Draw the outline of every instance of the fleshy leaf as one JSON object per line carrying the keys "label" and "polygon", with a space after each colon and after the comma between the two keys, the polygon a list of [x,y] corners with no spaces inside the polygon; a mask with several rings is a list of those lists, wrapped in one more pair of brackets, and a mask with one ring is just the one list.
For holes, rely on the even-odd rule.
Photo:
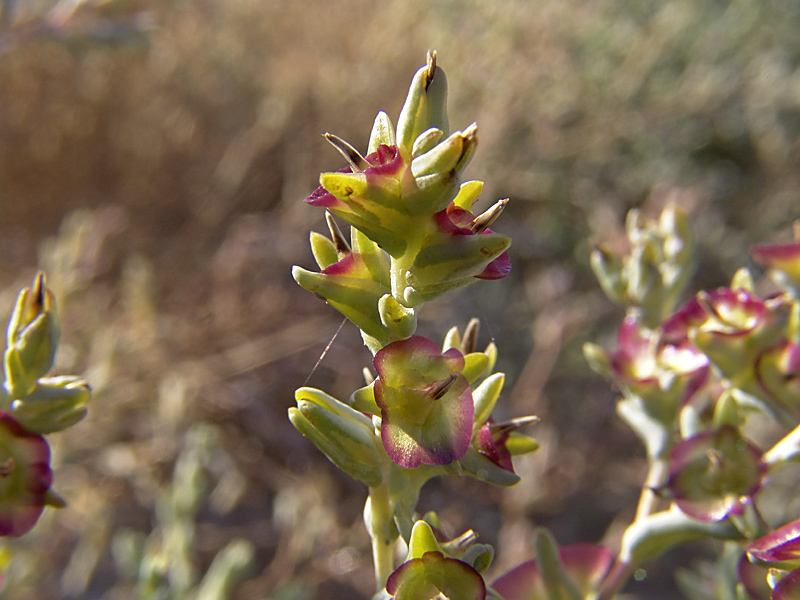
{"label": "fleshy leaf", "polygon": [[410,560],[402,564],[389,578],[386,585],[386,590],[394,600],[438,600],[443,597],[452,600],[486,600],[486,587],[480,574],[468,564],[459,560],[444,557],[441,552],[428,552],[420,558]]}
{"label": "fleshy leaf", "polygon": [[382,421],[381,436],[388,454],[395,463],[406,468],[415,468],[421,464],[445,465],[459,459],[466,453],[471,438],[474,410],[469,384],[461,373],[464,367],[464,356],[453,348],[443,354],[435,343],[420,336],[414,336],[409,339],[391,343],[377,353],[373,362],[378,375],[374,388],[376,401],[381,410]]}
{"label": "fleshy leaf", "polygon": [[752,502],[752,496],[763,486],[767,473],[767,467],[763,460],[760,450],[743,438],[734,427],[724,426],[718,430],[700,433],[675,445],[670,454],[670,476],[665,487],[680,509],[690,516],[702,521],[718,522],[733,514],[741,514],[746,504]]}

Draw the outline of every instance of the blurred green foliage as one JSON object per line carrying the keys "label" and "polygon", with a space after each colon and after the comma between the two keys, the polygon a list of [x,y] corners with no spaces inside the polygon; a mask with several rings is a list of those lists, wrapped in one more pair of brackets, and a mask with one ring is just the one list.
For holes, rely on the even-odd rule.
{"label": "blurred green foliage", "polygon": [[[512,237],[512,275],[499,285],[467,290],[445,304],[432,304],[419,331],[434,338],[478,315],[506,358],[509,414],[538,413],[544,420],[535,432],[544,450],[516,464],[524,482],[484,501],[465,480],[433,487],[422,497],[422,511],[448,504],[451,531],[473,527],[499,548],[498,573],[530,556],[533,523],[550,526],[561,543],[615,538],[613,515],[634,501],[642,464],[635,441],[615,419],[611,392],[591,374],[579,351],[584,341],[610,335],[615,308],[604,299],[588,267],[591,244],[601,242],[612,248],[624,243],[623,216],[633,206],[652,218],[669,199],[690,212],[701,245],[696,285],[722,285],[746,259],[749,242],[785,240],[800,211],[800,68],[800,4],[793,0],[496,0],[281,2],[274,0],[132,0],[69,2],[6,0],[0,23],[0,307],[10,307],[15,293],[40,266],[60,299],[63,339],[57,371],[84,373],[96,392],[85,422],[53,437],[56,477],[69,508],[47,513],[31,535],[13,543],[15,575],[3,591],[5,599],[128,598],[130,589],[115,568],[109,548],[115,531],[126,528],[149,536],[160,491],[169,482],[182,439],[194,422],[214,421],[235,468],[212,510],[197,513],[194,559],[202,571],[231,539],[244,536],[256,547],[255,574],[231,596],[239,599],[368,597],[371,587],[367,539],[361,530],[358,487],[331,474],[327,464],[285,421],[285,412],[339,323],[335,314],[291,282],[290,264],[312,265],[305,231],[325,224],[300,202],[317,184],[318,173],[342,166],[319,134],[330,130],[365,150],[365,133],[379,109],[396,115],[411,75],[433,48],[449,72],[451,125],[458,129],[478,120],[480,145],[470,176],[486,181],[481,208],[504,196],[512,199],[495,228]],[[342,394],[359,384],[356,373],[368,354],[353,328],[345,327],[310,383]],[[655,571],[630,591],[640,598],[675,598],[672,582]]]}

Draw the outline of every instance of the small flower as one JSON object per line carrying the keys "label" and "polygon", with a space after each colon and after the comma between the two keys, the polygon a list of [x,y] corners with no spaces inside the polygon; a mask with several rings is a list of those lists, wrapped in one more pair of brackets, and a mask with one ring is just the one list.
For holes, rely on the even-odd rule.
{"label": "small flower", "polygon": [[441,552],[431,551],[425,553],[422,557],[408,560],[392,573],[386,584],[386,592],[395,600],[437,600],[444,598],[451,600],[486,600],[486,588],[482,577],[474,568],[465,562],[451,558],[446,558]]}
{"label": "small flower", "polygon": [[[538,421],[538,417],[531,416],[513,419],[502,423],[496,423],[492,417],[476,431],[473,437],[473,445],[479,453],[487,458],[493,463],[509,472],[514,473],[512,461],[512,455],[524,454],[535,451],[538,445],[532,438],[517,433],[518,430]],[[512,454],[511,445],[515,451]],[[516,441],[517,446],[513,446]]]}
{"label": "small flower", "polygon": [[[438,231],[454,237],[461,236],[486,235],[494,233],[488,227],[501,213],[508,201],[503,199],[477,218],[469,211],[459,207],[453,201],[445,210],[433,215]],[[503,278],[511,271],[511,265],[508,253],[504,251],[483,268],[478,274],[473,275],[474,278],[491,280]]]}
{"label": "small flower", "polygon": [[791,309],[791,300],[786,294],[762,300],[746,289],[719,288],[715,290],[701,292],[677,311],[662,327],[665,339],[675,341],[689,340],[709,357],[712,363],[719,367],[726,377],[739,380],[751,371],[759,354],[780,340],[787,326]]}
{"label": "small flower", "polygon": [[[615,557],[609,548],[592,544],[574,544],[559,549],[560,560],[566,575],[578,590],[581,598],[592,597],[609,571]],[[549,600],[554,597],[574,597],[570,595],[562,595],[560,590],[549,590],[545,579],[536,560],[532,560],[524,563],[502,576],[491,585],[492,589],[500,594],[504,600]]]}
{"label": "small flower", "polygon": [[450,349],[443,353],[435,343],[421,336],[414,336],[408,339],[391,343],[377,353],[373,361],[378,377],[374,385],[375,400],[382,413],[381,438],[389,457],[397,464],[406,468],[416,468],[421,464],[445,465],[463,457],[470,445],[474,412],[474,407],[469,383],[462,374],[465,364],[463,355],[457,349]]}
{"label": "small flower", "polygon": [[619,327],[617,349],[607,354],[605,360],[607,374],[620,386],[627,397],[633,396],[641,399],[648,414],[665,424],[673,423],[679,409],[688,403],[707,382],[710,368],[708,359],[699,349],[684,338],[670,337],[644,327],[636,316],[628,315]]}
{"label": "small flower", "polygon": [[670,475],[663,491],[673,499],[681,510],[691,517],[702,521],[713,522],[721,521],[731,515],[741,514],[746,504],[752,502],[752,498],[764,483],[767,473],[767,466],[762,459],[761,451],[741,436],[737,429],[731,426],[724,426],[716,431],[701,432],[676,444],[670,453]]}
{"label": "small flower", "polygon": [[49,465],[50,455],[49,447],[43,436],[28,432],[8,413],[0,410],[0,536],[18,537],[28,532],[35,524],[47,503],[52,502],[50,487],[52,480],[52,473]]}

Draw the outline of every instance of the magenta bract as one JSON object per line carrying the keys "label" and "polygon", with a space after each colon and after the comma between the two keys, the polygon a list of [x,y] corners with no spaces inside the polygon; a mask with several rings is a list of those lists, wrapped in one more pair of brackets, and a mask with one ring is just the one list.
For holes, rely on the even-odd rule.
{"label": "magenta bract", "polygon": [[477,431],[474,437],[473,444],[480,453],[502,468],[510,472],[514,472],[511,455],[506,447],[506,442],[510,434],[510,430],[506,428],[502,428],[498,429],[495,425],[494,419],[490,417],[488,421]]}
{"label": "magenta bract", "polygon": [[[387,184],[386,178],[397,180],[403,170],[405,164],[396,147],[392,146],[380,145],[377,151],[365,157],[366,161],[372,166],[364,170],[367,182],[376,185]],[[354,202],[344,202],[324,187],[320,185],[305,201],[311,205],[328,209],[351,210],[358,204]],[[352,167],[348,166],[337,171],[337,173],[353,173]]]}
{"label": "magenta bract", "polygon": [[[596,592],[609,571],[614,559],[614,554],[609,548],[592,544],[575,544],[560,548],[560,558],[565,569],[585,598]],[[502,576],[491,585],[492,589],[501,594],[504,600],[548,600],[553,597],[562,597],[551,594],[535,560],[531,560],[520,565]]]}
{"label": "magenta bract", "polygon": [[[472,213],[451,203],[446,209],[437,213],[433,217],[439,231],[454,236],[467,236],[476,235],[470,228],[476,218]],[[489,263],[479,274],[473,276],[477,278],[489,280],[500,279],[508,275],[511,269],[511,264],[508,252],[504,252]],[[478,235],[483,235],[495,233],[487,228]]]}
{"label": "magenta bract", "polygon": [[44,509],[47,493],[52,482],[52,472],[49,465],[50,455],[49,447],[43,436],[28,432],[8,413],[0,410],[0,536],[18,537],[28,532],[34,525]]}
{"label": "magenta bract", "polygon": [[665,489],[683,512],[696,519],[709,522],[721,521],[732,514],[740,514],[763,484],[767,474],[767,466],[762,459],[761,451],[742,437],[735,427],[724,426],[716,431],[702,432],[680,442],[674,446],[670,455],[670,473]]}
{"label": "magenta bract", "polygon": [[353,173],[352,167],[346,167],[334,173],[322,173],[321,184],[305,201],[311,205],[325,208],[365,234],[393,256],[401,255],[406,247],[402,232],[409,227],[409,214],[401,199],[400,180],[406,166],[396,147],[381,145],[377,151],[367,156],[366,160],[371,166],[361,173]]}
{"label": "magenta bract", "polygon": [[390,458],[401,467],[416,468],[421,464],[446,465],[464,456],[471,441],[474,407],[469,383],[461,373],[464,368],[464,357],[458,350],[450,349],[443,354],[435,343],[421,336],[414,336],[408,339],[389,344],[375,355],[373,363],[378,375],[374,387],[376,403],[380,407],[382,420],[381,435],[384,446]]}
{"label": "magenta bract", "polygon": [[486,587],[481,575],[470,565],[462,561],[450,558],[445,558],[440,551],[427,552],[420,558],[410,560],[402,564],[389,578],[386,585],[386,590],[394,600],[437,600],[444,597],[450,600],[486,600]]}
{"label": "magenta bract", "polygon": [[788,570],[800,568],[800,518],[776,529],[771,533],[756,540],[747,546],[746,551],[752,562],[758,563],[768,566]]}
{"label": "magenta bract", "polygon": [[791,300],[786,294],[764,299],[759,298],[745,289],[720,288],[715,290],[700,293],[688,302],[663,324],[663,338],[677,344],[689,340],[704,353],[722,372],[725,377],[736,378],[753,367],[759,354],[780,340],[789,321],[791,309]]}
{"label": "magenta bract", "polygon": [[[754,600],[762,600],[775,599],[786,600],[797,598],[800,593],[800,518],[776,529],[771,533],[752,542],[745,547],[745,553],[738,566],[738,577]],[[767,580],[767,568],[790,572],[780,580],[771,592]]]}

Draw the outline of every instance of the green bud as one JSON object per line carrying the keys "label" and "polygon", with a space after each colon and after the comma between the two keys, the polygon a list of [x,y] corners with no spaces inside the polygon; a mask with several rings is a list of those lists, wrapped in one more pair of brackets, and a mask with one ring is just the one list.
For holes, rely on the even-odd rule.
{"label": "green bud", "polygon": [[442,553],[442,548],[436,538],[430,525],[423,520],[419,520],[414,523],[411,534],[409,544],[407,560],[420,558],[427,552],[437,551]]}
{"label": "green bud", "polygon": [[386,287],[377,282],[368,279],[311,272],[295,265],[292,270],[292,274],[296,282],[305,289],[310,291],[320,297],[354,323],[363,331],[369,335],[379,340],[386,340],[386,331],[378,311],[378,300],[387,292]]}
{"label": "green bud", "polygon": [[392,146],[396,144],[395,137],[395,132],[391,120],[385,112],[380,111],[376,117],[373,126],[369,140],[368,149],[368,155],[377,151],[380,145]]}
{"label": "green bud", "polygon": [[622,277],[623,268],[623,264],[611,251],[604,247],[597,247],[591,254],[590,261],[591,267],[597,278],[604,293],[613,301],[620,304],[625,304],[626,300],[626,284]]}
{"label": "green bud", "polygon": [[486,372],[492,372],[495,366],[497,360],[498,354],[497,346],[494,342],[490,342],[484,351],[484,353],[489,359],[489,364],[487,367]]}
{"label": "green bud", "polygon": [[442,347],[443,352],[453,348],[460,350],[461,348],[461,338],[460,333],[457,326],[453,326],[448,331],[445,336]]}
{"label": "green bud", "polygon": [[477,430],[488,420],[494,409],[504,384],[505,376],[503,373],[495,373],[484,380],[472,393],[474,406],[474,428]]}
{"label": "green bud", "polygon": [[502,254],[511,244],[510,238],[501,234],[491,233],[490,234],[461,236],[457,244],[449,239],[442,243],[428,245],[419,252],[411,269],[406,276],[407,281],[423,298],[444,285],[462,280],[461,285],[471,283],[474,276],[480,274],[490,262]]}
{"label": "green bud", "polygon": [[740,410],[738,402],[729,390],[725,390],[715,404],[713,418],[713,429],[719,429],[724,426],[727,425],[737,428],[743,424],[745,419]]}
{"label": "green bud", "polygon": [[482,352],[472,352],[465,355],[465,367],[462,373],[471,385],[474,385],[486,372],[491,359]]}
{"label": "green bud", "polygon": [[603,348],[594,343],[586,342],[582,347],[584,356],[592,370],[601,375],[610,379],[612,376],[609,357]]}
{"label": "green bud", "polygon": [[381,416],[381,411],[376,402],[374,390],[374,381],[367,385],[357,390],[350,396],[349,401],[351,407],[360,412],[370,414],[377,416]]}
{"label": "green bud", "polygon": [[31,287],[23,289],[19,295],[7,329],[7,347],[4,359],[7,392],[14,398],[19,398],[29,393],[35,385],[37,379],[47,374],[53,365],[60,334],[55,304],[55,298],[50,289],[46,287],[45,276],[41,271],[34,279]]}
{"label": "green bud", "polygon": [[78,377],[72,376],[61,377],[41,378],[30,394],[21,399],[14,400],[11,404],[11,411],[14,417],[29,431],[34,433],[45,434],[61,431],[78,422],[87,414],[86,404],[90,396],[90,389],[86,381]]}
{"label": "green bud", "polygon": [[455,133],[425,153],[413,159],[411,163],[411,171],[415,178],[436,173],[448,172],[456,168],[468,148],[468,137],[460,131]]}
{"label": "green bud", "polygon": [[371,279],[388,288],[390,287],[390,261],[388,255],[374,242],[362,232],[353,226],[351,229],[351,239],[352,251],[360,255],[366,267]]}
{"label": "green bud", "polygon": [[382,324],[384,325],[391,339],[396,340],[405,339],[413,335],[416,330],[417,322],[416,310],[412,308],[408,308],[402,305],[390,294],[386,294],[379,299],[378,304],[378,310]]}
{"label": "green bud", "polygon": [[448,206],[457,193],[460,179],[458,172],[453,170],[419,176],[415,178],[409,177],[403,181],[402,196],[405,202],[405,206],[409,213],[416,216],[423,215],[428,216],[444,209]]}
{"label": "green bud", "polygon": [[415,158],[429,151],[437,145],[443,136],[443,133],[440,129],[432,128],[425,131],[415,140],[412,152],[412,157]]}
{"label": "green bud", "polygon": [[662,212],[659,219],[659,230],[664,239],[664,255],[667,260],[689,267],[691,266],[694,235],[687,214],[681,209],[674,205],[669,205]]}
{"label": "green bud", "polygon": [[352,420],[359,423],[370,432],[372,431],[372,421],[361,412],[352,408],[346,404],[338,400],[319,389],[307,387],[302,387],[295,391],[295,401],[304,401],[315,404],[343,418]]}
{"label": "green bud", "polygon": [[480,195],[482,192],[484,185],[483,181],[469,181],[461,184],[459,191],[453,201],[455,205],[472,213],[472,208],[475,201]]}
{"label": "green bud", "polygon": [[349,418],[333,412],[317,404],[304,400],[298,400],[298,408],[289,408],[289,419],[298,431],[313,442],[337,467],[347,474],[371,487],[379,486],[383,481],[382,459],[376,445],[375,438],[371,424],[368,428],[357,418]]}
{"label": "green bud", "polygon": [[340,260],[336,247],[333,241],[322,234],[312,231],[310,235],[310,243],[313,255],[316,262],[320,269],[324,269]]}
{"label": "green bud", "polygon": [[535,452],[540,448],[539,443],[532,437],[516,432],[512,432],[507,439],[505,443],[506,448],[511,456],[519,456]]}
{"label": "green bud", "polygon": [[434,127],[443,131],[446,136],[448,129],[448,124],[446,108],[447,92],[447,81],[443,70],[436,66],[436,52],[429,52],[426,66],[419,69],[413,78],[409,91],[398,120],[396,140],[397,145],[404,157],[410,156],[414,142],[422,132]]}
{"label": "green bud", "polygon": [[358,172],[350,173],[338,172],[332,172],[322,173],[320,177],[320,184],[337,198],[347,203],[353,198],[359,199],[359,205],[363,206],[365,202],[371,205],[378,205],[384,210],[403,211],[403,205],[400,196],[400,184],[395,178],[387,177],[380,179],[380,184],[369,181],[364,173]]}

